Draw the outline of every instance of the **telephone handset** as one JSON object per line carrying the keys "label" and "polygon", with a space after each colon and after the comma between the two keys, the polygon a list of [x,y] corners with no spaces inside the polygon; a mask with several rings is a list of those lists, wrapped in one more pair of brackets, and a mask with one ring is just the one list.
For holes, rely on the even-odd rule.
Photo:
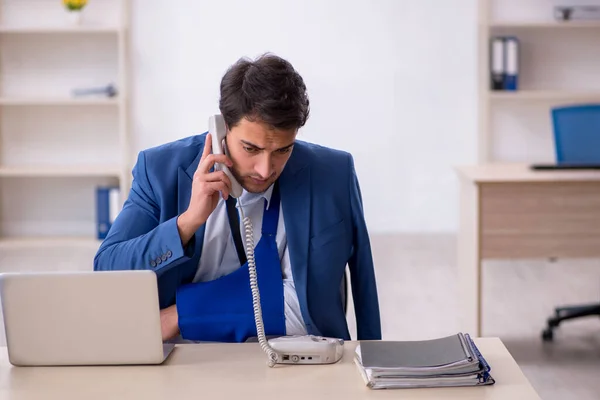
{"label": "telephone handset", "polygon": [[[226,133],[227,133],[225,121],[221,115],[215,115],[210,117],[209,122],[209,133],[211,134],[212,146],[212,150],[213,154],[227,154],[226,147],[224,144]],[[221,163],[215,163],[214,169],[217,171],[221,170],[225,172],[231,182],[231,191],[230,195],[235,198],[239,198],[243,191],[242,187],[233,176],[228,167]]]}
{"label": "telephone handset", "polygon": [[[277,364],[330,364],[339,361],[343,355],[343,340],[312,335],[303,335],[287,336],[271,339],[267,341],[264,329],[254,254],[254,247],[253,230],[250,218],[244,216],[243,207],[239,199],[242,193],[242,187],[235,179],[227,167],[219,163],[215,163],[215,169],[223,170],[232,182],[231,196],[238,199],[239,208],[244,227],[245,244],[245,250],[248,263],[254,315],[255,322],[259,344],[268,356],[268,366],[273,367]],[[212,115],[209,120],[209,132],[212,137],[212,148],[214,154],[223,154],[222,148],[226,132],[226,126],[222,115]]]}

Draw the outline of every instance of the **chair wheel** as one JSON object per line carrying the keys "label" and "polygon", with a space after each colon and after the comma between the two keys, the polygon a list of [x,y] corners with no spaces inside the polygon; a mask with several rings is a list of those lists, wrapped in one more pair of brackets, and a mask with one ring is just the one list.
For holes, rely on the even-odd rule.
{"label": "chair wheel", "polygon": [[542,337],[543,341],[552,341],[553,339],[553,331],[549,328],[542,332]]}

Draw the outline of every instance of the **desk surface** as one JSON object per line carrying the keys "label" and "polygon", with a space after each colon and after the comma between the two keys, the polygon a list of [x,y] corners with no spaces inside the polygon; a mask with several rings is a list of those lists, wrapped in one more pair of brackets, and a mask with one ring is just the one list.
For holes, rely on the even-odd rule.
{"label": "desk surface", "polygon": [[59,367],[14,367],[9,364],[5,347],[0,354],[0,397],[20,400],[39,399],[121,399],[138,398],[146,400],[157,399],[272,399],[305,399],[313,397],[317,399],[407,399],[540,399],[501,341],[496,338],[476,339],[477,345],[492,367],[492,373],[497,383],[491,386],[466,388],[373,390],[366,387],[353,361],[353,356],[356,342],[346,342],[344,356],[339,363],[331,365],[307,366],[281,365],[270,369],[266,364],[266,357],[257,343],[229,344],[190,344],[178,345],[164,364],[160,366]]}
{"label": "desk surface", "polygon": [[529,164],[517,163],[491,163],[487,164],[466,166],[460,166],[456,168],[459,176],[476,183],[494,183],[517,182],[566,182],[589,181],[600,181],[600,170],[531,170]]}

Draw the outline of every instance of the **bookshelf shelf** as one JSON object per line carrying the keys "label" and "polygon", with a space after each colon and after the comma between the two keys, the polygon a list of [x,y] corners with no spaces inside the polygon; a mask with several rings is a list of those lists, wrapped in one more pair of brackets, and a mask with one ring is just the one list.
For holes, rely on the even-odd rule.
{"label": "bookshelf shelf", "polygon": [[490,23],[490,28],[495,29],[600,29],[600,22],[596,21],[559,21],[525,22],[495,21]]}
{"label": "bookshelf shelf", "polygon": [[50,97],[0,97],[0,105],[15,106],[35,106],[39,105],[56,106],[117,106],[122,102],[121,98],[72,98]]}
{"label": "bookshelf shelf", "polygon": [[118,178],[122,173],[122,169],[118,166],[96,166],[74,165],[68,166],[22,166],[4,167],[0,166],[0,177],[114,177]]}
{"label": "bookshelf shelf", "polygon": [[124,27],[112,26],[78,26],[74,27],[60,26],[0,26],[0,33],[5,34],[84,34],[82,33],[91,34],[119,34],[124,31]]}
{"label": "bookshelf shelf", "polygon": [[501,100],[551,100],[570,101],[574,100],[589,101],[600,101],[600,90],[596,91],[588,91],[554,90],[527,90],[523,91],[510,92],[494,91],[490,91],[489,95],[492,99]]}
{"label": "bookshelf shelf", "polygon": [[101,242],[93,237],[17,237],[13,238],[4,238],[0,239],[0,249],[8,250],[17,249],[30,249],[53,248],[75,248],[88,249],[93,251],[99,248]]}

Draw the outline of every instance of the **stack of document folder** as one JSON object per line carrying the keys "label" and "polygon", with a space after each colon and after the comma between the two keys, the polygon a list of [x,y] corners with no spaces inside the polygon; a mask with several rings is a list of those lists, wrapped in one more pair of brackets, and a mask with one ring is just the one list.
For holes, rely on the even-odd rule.
{"label": "stack of document folder", "polygon": [[493,385],[495,381],[490,374],[491,369],[486,361],[468,334],[459,333],[455,335],[436,339],[419,341],[360,341],[356,349],[355,362],[367,386],[373,389],[420,388],[470,386]]}

